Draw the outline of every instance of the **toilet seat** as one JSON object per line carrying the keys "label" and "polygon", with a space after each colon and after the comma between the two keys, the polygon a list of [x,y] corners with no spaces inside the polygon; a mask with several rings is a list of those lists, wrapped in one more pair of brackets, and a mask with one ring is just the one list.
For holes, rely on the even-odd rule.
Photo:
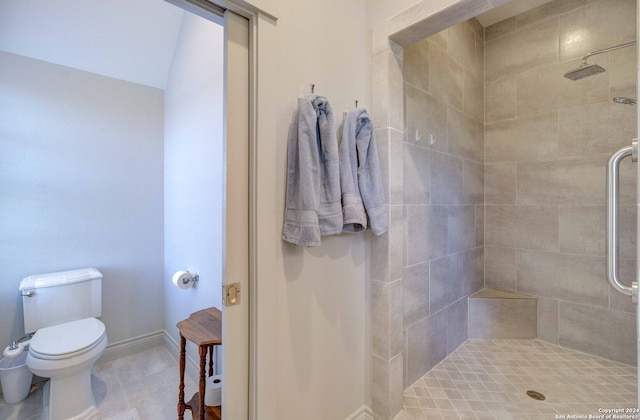
{"label": "toilet seat", "polygon": [[86,318],[79,320],[70,322],[40,329],[36,333],[30,342],[29,349],[31,356],[45,360],[53,360],[66,359],[79,356],[90,351],[101,343],[106,337],[106,333],[104,324],[95,318]]}

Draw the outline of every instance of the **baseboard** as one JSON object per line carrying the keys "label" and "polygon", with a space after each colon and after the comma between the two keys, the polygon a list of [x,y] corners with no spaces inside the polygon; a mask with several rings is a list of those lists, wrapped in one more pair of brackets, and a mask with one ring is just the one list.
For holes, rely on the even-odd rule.
{"label": "baseboard", "polygon": [[109,344],[104,353],[99,360],[101,362],[109,362],[117,359],[159,346],[163,345],[165,333],[162,329],[151,333],[144,334],[139,336]]}
{"label": "baseboard", "polygon": [[373,412],[368,406],[364,405],[361,407],[355,412],[346,418],[345,420],[373,420]]}
{"label": "baseboard", "polygon": [[[199,361],[196,361],[187,351],[186,358],[186,372],[189,377],[197,383],[198,383],[199,379]],[[163,343],[174,359],[179,363],[179,358],[180,346],[165,330],[163,338]]]}

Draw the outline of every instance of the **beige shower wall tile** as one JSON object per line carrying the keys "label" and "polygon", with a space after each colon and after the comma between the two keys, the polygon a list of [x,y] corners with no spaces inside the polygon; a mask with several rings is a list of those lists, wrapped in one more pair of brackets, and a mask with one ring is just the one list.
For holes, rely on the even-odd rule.
{"label": "beige shower wall tile", "polygon": [[448,44],[448,29],[446,29],[428,37],[427,39],[429,40],[439,47],[445,50],[446,51]]}
{"label": "beige shower wall tile", "polygon": [[461,299],[456,302],[445,309],[447,321],[447,335],[446,339],[447,343],[447,354],[449,354],[459,347],[462,343],[466,341],[468,337],[468,308],[467,299]]}
{"label": "beige shower wall tile", "polygon": [[608,285],[605,280],[605,257],[600,257],[529,250],[517,250],[516,260],[517,268],[517,291],[521,293],[602,307],[608,307]]}
{"label": "beige shower wall tile", "polygon": [[621,227],[619,230],[619,254],[621,259],[636,260],[637,238],[636,232],[637,230],[637,206],[629,205],[624,205],[619,207],[619,226]]}
{"label": "beige shower wall tile", "polygon": [[447,253],[451,254],[471,249],[475,247],[475,214],[473,205],[466,205],[462,206],[450,206],[446,209],[447,215]]}
{"label": "beige shower wall tile", "polygon": [[635,46],[631,47],[609,52],[609,59],[610,69],[609,67],[610,95],[611,99],[619,96],[637,99],[636,84],[637,86],[637,51]]}
{"label": "beige shower wall tile", "polygon": [[505,35],[485,43],[485,81],[492,81],[510,74],[516,73],[553,63],[558,62],[558,28],[556,20],[552,20],[532,27]]}
{"label": "beige shower wall tile", "polygon": [[448,221],[447,209],[443,206],[405,206],[404,228],[405,236],[405,266],[408,266],[424,262],[447,255]]}
{"label": "beige shower wall tile", "polygon": [[409,83],[418,88],[426,92],[429,90],[429,39],[424,39],[404,48],[403,57],[403,74],[405,82]]}
{"label": "beige shower wall tile", "polygon": [[[610,309],[629,313],[636,314],[637,305],[633,303],[631,297],[622,294],[611,287],[609,288],[610,304]],[[619,258],[619,278],[622,283],[627,285],[631,284],[636,275],[636,260],[635,257],[632,259]]]}
{"label": "beige shower wall tile", "polygon": [[462,66],[450,57],[445,50],[432,43],[430,47],[430,68],[429,79],[430,93],[444,102],[461,110],[463,109],[463,70]]}
{"label": "beige shower wall tile", "polygon": [[389,242],[390,232],[373,238],[371,246],[371,277],[372,281],[389,281]]}
{"label": "beige shower wall tile", "polygon": [[559,345],[601,356],[614,361],[635,365],[637,360],[635,336],[635,315],[628,313],[582,305],[562,302],[559,307]]}
{"label": "beige shower wall tile", "polygon": [[464,110],[465,114],[471,117],[476,121],[480,123],[484,122],[484,86],[482,80],[474,76],[471,72],[465,71],[464,74]]}
{"label": "beige shower wall tile", "polygon": [[372,358],[372,383],[373,381],[372,400],[373,410],[377,418],[391,418],[402,409],[402,392],[404,388],[403,380],[403,371],[404,359],[402,353],[389,360],[374,355]]}
{"label": "beige shower wall tile", "polygon": [[389,230],[387,235],[389,239],[388,244],[389,255],[388,272],[388,280],[391,281],[401,278],[402,274],[404,247],[404,206],[397,206],[388,206],[389,216]]}
{"label": "beige shower wall tile", "polygon": [[485,287],[489,288],[516,292],[516,250],[513,248],[509,248],[489,246],[484,246],[485,270]]}
{"label": "beige shower wall tile", "polygon": [[547,162],[520,162],[517,169],[518,189],[518,204],[542,204],[546,205],[563,204],[586,205],[599,205],[604,203],[605,193],[605,185],[604,178],[606,162],[601,157]]}
{"label": "beige shower wall tile", "polygon": [[[408,84],[405,84],[406,105],[406,141],[411,144],[444,152],[448,151],[447,138],[447,106],[444,102],[429,94]],[[430,144],[430,138],[434,138],[434,143]]]}
{"label": "beige shower wall tile", "polygon": [[467,22],[463,22],[451,27],[447,30],[448,36],[447,52],[460,64],[468,71],[473,71],[476,65],[475,40],[475,32]]}
{"label": "beige shower wall tile", "polygon": [[559,211],[559,248],[561,252],[604,256],[606,251],[605,246],[605,206],[560,206]]}
{"label": "beige shower wall tile", "polygon": [[516,183],[517,167],[516,163],[497,163],[495,164],[486,164],[484,177],[485,185],[484,194],[485,192],[485,203],[490,204],[516,204]]}
{"label": "beige shower wall tile", "polygon": [[475,205],[476,235],[476,246],[484,246],[484,225],[485,227],[484,218],[484,205]]}
{"label": "beige shower wall tile", "polygon": [[532,339],[537,337],[536,310],[536,299],[501,299],[479,298],[469,298],[469,337],[481,339]]}
{"label": "beige shower wall tile", "polygon": [[[573,81],[564,77],[565,72],[579,68],[580,60],[572,60],[535,69],[518,74],[517,79],[517,116],[523,116],[537,114],[588,104],[607,101],[609,96],[608,77],[606,72],[577,81]],[[594,57],[593,61],[604,68],[608,68],[608,59],[606,55]]]}
{"label": "beige shower wall tile", "polygon": [[468,160],[463,160],[463,169],[462,202],[466,204],[482,204],[484,201],[484,164]]}
{"label": "beige shower wall tile", "polygon": [[433,151],[431,157],[431,184],[430,191],[432,204],[461,204],[463,201],[463,196],[462,159],[451,155]]}
{"label": "beige shower wall tile", "polygon": [[595,2],[561,15],[557,18],[560,32],[560,60],[564,61],[583,56],[590,52],[606,48],[636,39],[636,0],[608,0]]}
{"label": "beige shower wall tile", "polygon": [[631,144],[631,139],[636,136],[637,113],[635,108],[609,102],[601,102],[594,104],[579,106],[559,111],[559,143],[561,156],[582,156],[598,154],[610,154],[621,147]]}
{"label": "beige shower wall tile", "polygon": [[431,168],[431,152],[427,149],[415,146],[405,143],[404,148],[404,173],[403,177],[404,183],[404,204],[429,204],[430,200]]}
{"label": "beige shower wall tile", "polygon": [[619,186],[619,201],[621,206],[630,205],[628,206],[636,205],[637,193],[637,180],[638,164],[627,158],[620,163],[619,178],[620,179]]}
{"label": "beige shower wall tile", "polygon": [[446,311],[441,311],[408,327],[405,331],[405,356],[406,360],[405,371],[405,386],[408,386],[416,381],[443,359],[447,354],[447,315]]}
{"label": "beige shower wall tile", "polygon": [[388,191],[386,192],[389,204],[394,205],[399,205],[403,204],[404,164],[403,150],[404,148],[404,133],[394,129],[388,129],[389,141],[389,147],[388,151],[389,155],[388,162],[389,167],[388,169]]}
{"label": "beige shower wall tile", "polygon": [[558,344],[558,319],[559,303],[557,300],[538,297],[537,300],[537,334],[539,339],[545,341],[555,344]]}
{"label": "beige shower wall tile", "polygon": [[485,205],[485,244],[492,246],[546,250],[558,250],[558,206],[537,206]]}
{"label": "beige shower wall tile", "polygon": [[447,119],[448,133],[447,137],[448,143],[448,152],[452,155],[471,160],[476,160],[482,150],[483,124],[450,106],[447,109]]}
{"label": "beige shower wall tile", "polygon": [[403,67],[403,61],[401,57],[391,54],[389,58],[389,126],[398,130],[404,130],[404,90]]}
{"label": "beige shower wall tile", "polygon": [[484,67],[485,45],[483,36],[477,34],[476,39],[476,68],[474,73],[477,78],[484,81],[484,73],[485,75]]}
{"label": "beige shower wall tile", "polygon": [[516,16],[518,29],[522,29],[528,26],[537,24],[544,19],[554,18],[562,14],[584,6],[602,0],[555,0],[525,12],[521,13]]}
{"label": "beige shower wall tile", "polygon": [[403,256],[404,248],[404,213],[403,206],[391,205],[387,206],[389,222],[389,228],[387,233],[372,238],[372,261],[371,274],[372,280],[387,282],[398,280],[402,277]]}
{"label": "beige shower wall tile", "polygon": [[485,42],[491,41],[501,36],[512,33],[516,31],[516,16],[503,20],[487,27],[484,33]]}
{"label": "beige shower wall tile", "polygon": [[427,262],[403,268],[403,325],[407,326],[429,315],[429,263]]}
{"label": "beige shower wall tile", "polygon": [[476,35],[483,37],[484,31],[484,29],[482,25],[476,18],[472,18],[464,22],[467,24],[473,29]]}
{"label": "beige shower wall tile", "polygon": [[458,253],[430,261],[429,278],[429,303],[430,313],[434,314],[462,297],[463,284],[462,283],[463,253]]}
{"label": "beige shower wall tile", "polygon": [[393,357],[402,351],[402,329],[403,325],[402,290],[402,280],[397,280],[393,282],[384,282],[372,281],[372,324],[373,328],[372,333],[372,350],[374,355],[389,359]]}
{"label": "beige shower wall tile", "polygon": [[392,176],[390,172],[395,173],[397,171],[396,166],[400,166],[402,169],[402,165],[397,165],[390,162],[392,152],[390,149],[392,146],[390,142],[390,129],[386,128],[378,129],[374,132],[380,167],[380,171],[382,179],[385,196],[389,204],[397,203],[390,192],[392,188],[390,184]]}
{"label": "beige shower wall tile", "polygon": [[392,53],[389,51],[384,51],[373,56],[371,64],[372,79],[371,83],[372,107],[371,117],[374,124],[374,128],[382,128],[389,127],[390,123],[389,116],[389,69]]}
{"label": "beige shower wall tile", "polygon": [[511,75],[487,83],[485,91],[485,104],[484,108],[485,114],[485,121],[489,122],[516,117],[516,79],[515,75]]}
{"label": "beige shower wall tile", "polygon": [[556,112],[489,123],[485,124],[485,134],[484,138],[485,150],[485,163],[516,161],[527,161],[554,158],[558,152],[558,117]]}
{"label": "beige shower wall tile", "polygon": [[464,252],[463,257],[463,296],[467,296],[479,290],[484,287],[484,247],[478,247]]}

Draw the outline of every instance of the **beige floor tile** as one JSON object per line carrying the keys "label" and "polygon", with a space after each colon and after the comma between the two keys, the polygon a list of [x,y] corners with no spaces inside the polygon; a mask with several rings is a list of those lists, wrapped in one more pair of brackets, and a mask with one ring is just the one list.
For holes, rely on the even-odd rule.
{"label": "beige floor tile", "polygon": [[[598,415],[600,408],[613,407],[631,408],[637,404],[637,377],[635,367],[596,357],[536,340],[492,340],[470,339],[405,391],[405,395],[428,395],[432,398],[422,400],[422,412],[427,418],[492,419],[529,419],[555,418],[556,414],[567,415],[571,414],[583,416]],[[526,390],[534,390],[546,395],[546,400],[539,402],[526,395]],[[418,408],[405,406],[408,415],[420,412]],[[482,366],[485,372],[474,372],[473,366]],[[448,388],[449,384],[455,384],[456,390]],[[433,408],[428,404],[434,402]]]}
{"label": "beige floor tile", "polygon": [[[136,354],[105,363],[96,364],[92,372],[92,386],[98,409],[99,418],[105,420],[148,420],[173,419],[177,417],[176,409],[178,393],[179,375],[178,364],[164,347],[157,347]],[[7,404],[0,398],[0,420],[40,420],[42,416],[42,386],[35,389],[24,401],[16,404]],[[188,400],[197,390],[196,383],[187,376],[185,380],[185,396]]]}

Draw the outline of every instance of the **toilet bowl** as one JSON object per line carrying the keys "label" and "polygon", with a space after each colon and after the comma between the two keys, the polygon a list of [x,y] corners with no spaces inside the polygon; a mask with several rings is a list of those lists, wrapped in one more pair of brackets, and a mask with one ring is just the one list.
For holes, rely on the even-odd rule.
{"label": "toilet bowl", "polygon": [[31,341],[26,363],[29,369],[36,375],[51,379],[45,386],[43,395],[45,419],[52,420],[70,419],[75,420],[83,420],[97,417],[97,410],[91,387],[91,368],[104,351],[107,345],[107,339],[104,323],[92,317],[79,320],[40,329],[36,332]]}
{"label": "toilet bowl", "polygon": [[102,354],[108,344],[104,324],[96,318],[102,316],[102,273],[94,268],[81,269],[27,276],[21,281],[19,289],[22,297],[25,333],[35,333],[31,340],[26,361],[27,367],[36,375],[50,379],[45,386],[43,396],[43,419],[48,420],[85,420],[97,417],[97,410],[91,386],[91,368]]}

